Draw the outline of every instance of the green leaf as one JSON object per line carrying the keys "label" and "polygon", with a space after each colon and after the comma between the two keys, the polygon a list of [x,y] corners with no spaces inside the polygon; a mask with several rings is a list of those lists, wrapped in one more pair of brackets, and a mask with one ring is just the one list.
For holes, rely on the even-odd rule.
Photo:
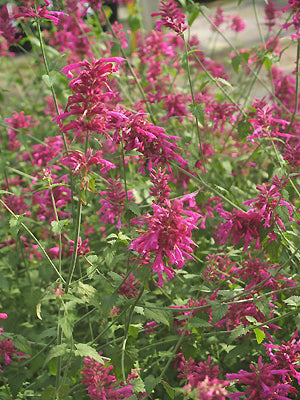
{"label": "green leaf", "polygon": [[18,371],[17,373],[15,370],[13,374],[8,376],[8,383],[11,390],[13,396],[16,397],[19,392],[19,391],[22,386],[23,382],[25,382],[27,378],[25,373],[22,371]]}
{"label": "green leaf", "polygon": [[126,209],[132,211],[136,216],[140,216],[141,215],[141,211],[139,205],[134,202],[130,202],[125,205],[125,207]]}
{"label": "green leaf", "polygon": [[292,306],[299,306],[300,304],[300,296],[292,296],[288,298],[284,300],[283,301],[287,304],[288,304]]}
{"label": "green leaf", "polygon": [[145,315],[146,319],[151,320],[162,323],[168,326],[170,326],[171,313],[167,311],[161,310],[153,310],[146,308],[145,309]]}
{"label": "green leaf", "polygon": [[65,343],[59,345],[57,345],[52,348],[48,354],[44,362],[44,366],[47,365],[47,364],[51,359],[68,354],[70,351]]}
{"label": "green leaf", "polygon": [[52,231],[54,234],[60,234],[62,231],[63,227],[68,225],[68,220],[63,220],[57,221],[53,220],[55,221],[51,221],[51,225]]}
{"label": "green leaf", "polygon": [[9,221],[10,228],[12,236],[16,239],[19,231],[20,230],[23,217],[23,215],[16,215],[16,217],[12,216]]}
{"label": "green leaf", "polygon": [[263,248],[266,252],[270,259],[270,260],[276,264],[279,262],[279,255],[281,251],[281,247],[279,243],[276,242],[278,241],[273,240],[269,240],[271,239],[267,236],[263,241],[262,244]]}
{"label": "green leaf", "polygon": [[198,119],[202,126],[206,125],[205,124],[205,114],[204,110],[203,105],[197,102],[193,103],[195,104],[190,104],[189,106],[194,117]]}
{"label": "green leaf", "polygon": [[11,396],[10,396],[7,394],[3,392],[0,392],[0,400],[12,400]]}
{"label": "green leaf", "polygon": [[118,299],[119,299],[119,295],[115,294],[117,293],[111,294],[106,293],[102,296],[101,301],[101,305],[104,313],[107,314],[109,313],[116,304]]}
{"label": "green leaf", "polygon": [[212,302],[212,325],[213,325],[218,322],[224,317],[228,310],[228,306],[227,304],[223,304],[220,302],[215,300],[215,301]]}
{"label": "green leaf", "polygon": [[193,4],[189,4],[188,7],[187,11],[188,15],[188,23],[189,27],[191,27],[193,23],[199,15],[200,11],[199,9],[195,8]]}
{"label": "green leaf", "polygon": [[249,322],[253,324],[257,324],[257,322],[256,318],[255,318],[252,316],[250,316],[246,315],[245,317]]}
{"label": "green leaf", "polygon": [[222,78],[214,78],[214,80],[223,84],[226,86],[229,86],[227,87],[233,88],[231,84],[226,80]]}
{"label": "green leaf", "polygon": [[198,317],[193,317],[191,320],[189,325],[193,328],[203,328],[210,327],[211,325],[210,323],[203,319],[197,318]]}
{"label": "green leaf", "polygon": [[150,396],[152,392],[156,386],[160,381],[160,379],[159,378],[155,378],[153,375],[149,375],[145,378],[144,382],[146,394],[148,396]]}
{"label": "green leaf", "polygon": [[259,343],[260,345],[265,338],[266,334],[260,329],[259,328],[255,328],[254,331],[258,345]]}
{"label": "green leaf", "polygon": [[131,32],[133,33],[137,31],[141,28],[141,20],[139,16],[135,14],[133,15],[129,15],[127,22],[128,22]]}
{"label": "green leaf", "polygon": [[69,315],[63,315],[59,320],[59,324],[61,327],[64,334],[67,339],[71,339],[72,337],[74,323],[72,322],[68,316]]}
{"label": "green leaf", "polygon": [[163,381],[161,381],[162,384],[167,393],[171,399],[174,399],[176,392],[176,390],[170,386],[167,382]]}
{"label": "green leaf", "polygon": [[232,331],[228,339],[229,339],[228,342],[230,343],[232,342],[239,337],[244,335],[249,331],[250,327],[244,327],[243,325],[239,325]]}
{"label": "green leaf", "polygon": [[83,343],[77,343],[79,344],[75,344],[75,346],[76,350],[74,352],[75,356],[85,357],[89,357],[102,364],[104,364],[104,360],[111,360],[108,358],[100,356],[98,352],[92,347],[87,344]]}
{"label": "green leaf", "polygon": [[236,56],[231,59],[231,61],[232,67],[235,73],[238,73],[239,68],[241,61],[241,59],[239,55]]}
{"label": "green leaf", "polygon": [[247,121],[239,121],[237,128],[238,128],[238,137],[242,140],[246,139],[247,136],[249,136],[251,129],[251,124]]}

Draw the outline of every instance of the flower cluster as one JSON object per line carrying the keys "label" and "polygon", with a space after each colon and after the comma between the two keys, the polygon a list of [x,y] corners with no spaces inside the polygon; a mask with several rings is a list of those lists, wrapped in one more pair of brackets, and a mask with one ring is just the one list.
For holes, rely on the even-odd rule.
{"label": "flower cluster", "polygon": [[[181,269],[188,259],[194,258],[191,255],[195,244],[191,239],[192,229],[197,229],[196,223],[200,217],[199,213],[183,210],[183,200],[174,199],[174,201],[165,200],[164,207],[157,204],[152,205],[153,211],[153,215],[148,214],[141,220],[141,224],[149,226],[147,231],[140,231],[140,236],[131,243],[130,249],[134,250],[143,256],[154,254],[155,258],[151,268],[153,272],[157,272],[159,279],[157,285],[162,286],[164,285],[162,272],[166,273],[168,281],[174,277],[175,272],[171,265],[176,265],[177,269]],[[185,219],[182,214],[189,216]]]}

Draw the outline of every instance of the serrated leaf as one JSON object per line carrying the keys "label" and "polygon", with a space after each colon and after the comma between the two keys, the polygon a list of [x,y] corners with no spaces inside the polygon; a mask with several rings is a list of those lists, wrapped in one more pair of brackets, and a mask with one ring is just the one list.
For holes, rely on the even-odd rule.
{"label": "serrated leaf", "polygon": [[232,67],[235,73],[238,73],[239,68],[241,61],[240,56],[238,55],[234,57],[231,60]]}
{"label": "serrated leaf", "polygon": [[297,306],[300,305],[300,296],[292,296],[287,299],[283,300],[285,303],[293,306]]}
{"label": "serrated leaf", "polygon": [[228,310],[228,306],[227,304],[223,304],[218,301],[213,301],[212,304],[212,325],[216,324],[218,322],[224,317]]}
{"label": "serrated leaf", "polygon": [[170,386],[167,382],[163,381],[161,382],[164,388],[171,399],[174,399],[175,398],[176,390]]}
{"label": "serrated leaf", "polygon": [[70,351],[65,343],[59,345],[57,345],[52,348],[48,354],[44,362],[44,366],[47,365],[47,364],[51,359],[56,358],[60,356],[66,355]]}
{"label": "serrated leaf", "polygon": [[159,378],[155,378],[153,375],[149,375],[145,378],[144,383],[146,394],[147,396],[151,395],[152,392],[156,386],[160,381],[160,379]]}
{"label": "serrated leaf", "polygon": [[110,360],[109,358],[103,357],[92,347],[87,344],[83,343],[77,343],[79,344],[75,344],[76,351],[75,349],[74,352],[75,356],[85,357],[89,357],[102,364],[104,364],[104,360]]}
{"label": "serrated leaf", "polygon": [[250,328],[248,327],[244,327],[243,325],[239,325],[232,331],[228,339],[229,339],[229,343],[230,343],[239,337],[244,335],[248,332]]}
{"label": "serrated leaf", "polygon": [[238,128],[238,137],[242,140],[243,140],[248,136],[249,136],[251,129],[251,124],[247,121],[239,121],[237,128]]}
{"label": "serrated leaf", "polygon": [[110,310],[115,306],[118,299],[118,295],[116,294],[110,294],[106,293],[102,296],[101,301],[101,306],[105,314],[109,313]]}
{"label": "serrated leaf", "polygon": [[189,106],[194,117],[197,118],[202,125],[203,127],[205,124],[205,114],[203,106],[201,103],[196,102],[193,104],[189,105]]}
{"label": "serrated leaf", "polygon": [[60,234],[62,231],[63,227],[67,225],[68,224],[68,220],[63,220],[57,221],[53,220],[55,221],[51,221],[51,225],[52,231],[54,234]]}
{"label": "serrated leaf", "polygon": [[162,310],[153,310],[146,308],[145,311],[145,315],[146,319],[153,320],[164,324],[168,326],[170,326],[170,321],[171,315],[169,312]]}
{"label": "serrated leaf", "polygon": [[246,315],[245,317],[249,322],[253,324],[257,324],[257,322],[256,318],[255,318],[252,316],[250,316]]}
{"label": "serrated leaf", "polygon": [[10,218],[9,222],[11,233],[14,239],[15,238],[16,238],[21,227],[23,216],[24,215],[16,215],[16,217],[14,216]]}
{"label": "serrated leaf", "polygon": [[63,315],[59,320],[59,324],[61,327],[64,334],[67,339],[71,339],[73,331],[73,327],[74,325],[73,323],[68,316],[69,315]]}
{"label": "serrated leaf", "polygon": [[134,202],[130,202],[126,204],[125,208],[128,210],[132,211],[136,216],[140,216],[141,215],[141,211],[139,205]]}
{"label": "serrated leaf", "polygon": [[193,328],[203,328],[210,327],[211,325],[210,323],[203,319],[197,318],[198,317],[193,317],[191,320],[189,325]]}
{"label": "serrated leaf", "polygon": [[255,328],[254,331],[258,345],[259,343],[260,345],[265,338],[266,334],[260,329],[259,328]]}

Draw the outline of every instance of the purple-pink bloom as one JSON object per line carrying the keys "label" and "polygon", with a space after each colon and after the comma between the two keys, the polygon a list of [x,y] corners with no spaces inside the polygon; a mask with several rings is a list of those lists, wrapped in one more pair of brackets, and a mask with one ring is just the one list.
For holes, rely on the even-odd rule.
{"label": "purple-pink bloom", "polygon": [[[136,286],[138,286],[140,282],[137,280],[133,274],[134,273],[130,273],[129,275],[118,291],[118,293],[125,296],[129,299],[133,297],[133,296],[136,297],[138,296],[138,291],[136,290]],[[123,274],[120,275],[124,278],[125,278],[125,275]]]}
{"label": "purple-pink bloom", "polygon": [[161,17],[160,21],[155,22],[157,31],[161,31],[161,27],[164,26],[174,31],[179,35],[183,34],[183,32],[188,28],[185,24],[185,15],[181,13],[179,8],[175,1],[171,0],[161,1],[160,6],[160,12],[151,14],[152,17],[160,16]]}
{"label": "purple-pink bloom", "polygon": [[89,395],[91,399],[98,400],[119,400],[131,397],[133,393],[131,389],[132,385],[128,385],[122,386],[122,384],[118,383],[114,373],[112,373],[113,365],[106,365],[106,360],[103,360],[103,364],[89,357],[85,357],[84,362],[85,366],[81,373],[84,377],[81,382],[88,386],[87,389]]}
{"label": "purple-pink bloom", "polygon": [[246,396],[247,399],[252,400],[289,400],[289,397],[285,397],[291,392],[295,390],[288,384],[282,383],[282,379],[284,378],[288,371],[286,370],[277,369],[273,364],[263,363],[260,355],[258,362],[257,369],[252,363],[250,366],[251,372],[241,370],[237,373],[230,374],[226,374],[226,378],[229,380],[237,379],[239,384],[245,385],[244,391],[228,394],[229,397],[235,400],[239,400],[241,396]]}
{"label": "purple-pink bloom", "polygon": [[236,15],[232,17],[231,29],[236,32],[240,32],[245,29],[246,25],[245,21],[238,15]]}
{"label": "purple-pink bloom", "polygon": [[56,26],[59,22],[59,18],[65,14],[63,12],[55,11],[51,11],[47,10],[46,6],[39,6],[35,9],[32,7],[27,8],[25,7],[19,7],[20,13],[15,14],[14,17],[16,19],[23,17],[28,18],[38,18],[36,19],[42,18],[50,20],[52,20]]}
{"label": "purple-pink bloom", "polygon": [[127,196],[122,184],[118,177],[117,179],[108,178],[107,183],[107,191],[101,191],[100,195],[107,197],[103,198],[99,201],[102,207],[96,214],[103,214],[100,218],[101,222],[114,224],[117,218],[117,223],[116,225],[118,229],[121,229],[121,216],[124,209],[127,201],[129,202],[134,199],[133,194],[131,190],[127,191]]}
{"label": "purple-pink bloom", "polygon": [[260,235],[259,231],[263,218],[260,214],[252,209],[246,212],[238,210],[235,210],[231,213],[224,210],[221,205],[217,208],[219,213],[222,218],[226,219],[226,222],[222,223],[217,227],[216,232],[216,238],[222,245],[231,237],[234,245],[239,245],[240,240],[244,242],[244,246],[243,250],[246,251],[251,242],[255,242],[254,249],[260,249]]}
{"label": "purple-pink bloom", "polygon": [[[153,211],[153,215],[148,214],[141,219],[141,223],[148,225],[148,231],[140,231],[140,237],[134,239],[129,248],[136,251],[143,256],[148,256],[153,253],[155,257],[152,267],[153,272],[157,272],[159,279],[156,285],[160,286],[164,285],[162,272],[166,273],[168,280],[172,279],[176,273],[170,265],[176,265],[177,269],[181,269],[188,259],[193,259],[190,253],[194,252],[192,246],[196,245],[191,239],[192,229],[197,229],[195,224],[201,216],[195,212],[183,210],[183,200],[174,199],[174,201],[165,200],[164,207],[157,204],[152,205]],[[189,216],[185,219],[182,214]]]}
{"label": "purple-pink bloom", "polygon": [[74,174],[80,174],[86,177],[89,171],[90,171],[89,166],[97,164],[101,164],[100,173],[106,173],[110,169],[116,167],[112,163],[102,158],[101,157],[101,151],[97,151],[93,156],[93,150],[90,148],[88,148],[86,154],[78,150],[74,150],[63,153],[67,155],[61,160],[61,164],[68,166],[72,169]]}
{"label": "purple-pink bloom", "polygon": [[300,368],[299,362],[300,356],[300,340],[295,339],[299,337],[297,329],[289,342],[282,341],[281,345],[268,344],[264,344],[267,350],[267,352],[272,362],[276,367],[276,369],[288,371],[285,380],[289,383],[291,383],[291,377],[295,377],[300,385],[300,373],[294,368]]}

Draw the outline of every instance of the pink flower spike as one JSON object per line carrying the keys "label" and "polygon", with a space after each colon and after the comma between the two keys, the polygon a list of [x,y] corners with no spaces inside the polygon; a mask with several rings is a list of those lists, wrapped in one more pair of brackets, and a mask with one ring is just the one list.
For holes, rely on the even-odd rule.
{"label": "pink flower spike", "polygon": [[5,313],[0,313],[0,319],[7,319],[7,314]]}
{"label": "pink flower spike", "polygon": [[182,35],[187,28],[186,24],[184,26],[185,20],[185,16],[180,11],[176,3],[172,0],[167,0],[167,2],[162,1],[159,8],[161,12],[151,14],[152,17],[159,16],[161,17],[160,21],[155,22],[157,31],[161,31],[162,26],[169,28],[174,31],[179,35]]}
{"label": "pink flower spike", "polygon": [[[156,285],[160,286],[164,285],[162,272],[167,275],[167,280],[172,279],[176,273],[170,265],[176,265],[176,269],[181,269],[188,259],[193,259],[190,253],[194,252],[192,246],[197,246],[191,239],[192,229],[197,229],[196,224],[201,215],[195,212],[187,211],[183,210],[183,204],[182,200],[175,199],[172,203],[166,198],[163,207],[157,204],[152,205],[153,211],[153,215],[148,214],[142,218],[141,224],[148,224],[148,231],[140,231],[140,236],[132,242],[129,248],[136,251],[144,257],[150,256],[151,253],[156,256],[152,265],[152,271],[157,272],[159,280]],[[185,219],[182,214],[189,215]]]}

